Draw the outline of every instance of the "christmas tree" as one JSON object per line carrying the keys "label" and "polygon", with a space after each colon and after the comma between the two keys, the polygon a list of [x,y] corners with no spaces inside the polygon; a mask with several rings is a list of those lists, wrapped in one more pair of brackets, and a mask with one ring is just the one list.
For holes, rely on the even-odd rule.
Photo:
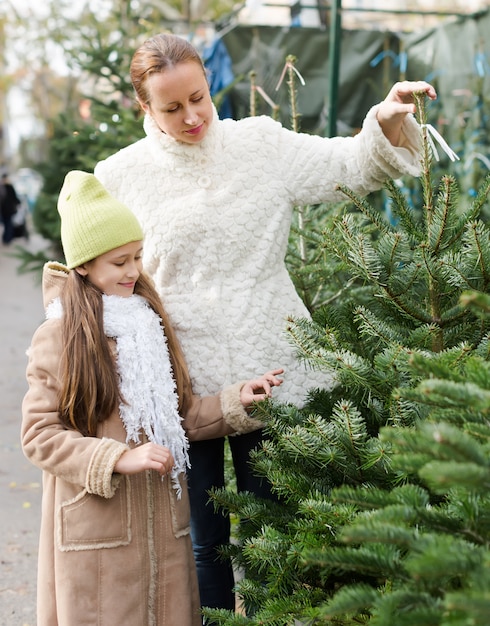
{"label": "christmas tree", "polygon": [[490,418],[490,303],[487,295],[490,278],[490,231],[482,215],[490,188],[490,177],[486,178],[470,206],[459,204],[456,179],[445,174],[435,183],[431,171],[432,155],[425,116],[425,102],[420,95],[417,108],[423,136],[422,206],[412,208],[394,181],[387,185],[393,207],[390,221],[367,201],[342,188],[355,207],[335,215],[322,235],[322,250],[329,250],[336,268],[346,276],[345,286],[328,305],[315,311],[313,321],[291,318],[289,331],[301,355],[313,368],[335,373],[337,384],[333,391],[312,390],[305,408],[268,402],[257,408],[269,438],[252,459],[257,472],[268,477],[279,500],[275,503],[261,501],[249,495],[220,490],[211,495],[217,507],[224,507],[238,517],[237,544],[226,550],[245,573],[237,588],[247,615],[207,610],[205,615],[219,625],[265,624],[275,626],[310,624],[397,626],[487,626],[490,621],[490,496]]}

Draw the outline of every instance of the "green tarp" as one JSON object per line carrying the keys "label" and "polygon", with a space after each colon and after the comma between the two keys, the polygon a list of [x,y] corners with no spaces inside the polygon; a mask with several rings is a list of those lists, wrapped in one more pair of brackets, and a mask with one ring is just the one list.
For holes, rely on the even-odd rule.
{"label": "green tarp", "polygon": [[[436,86],[439,96],[437,110],[451,124],[468,117],[476,102],[482,99],[485,106],[490,94],[490,12],[486,11],[475,17],[462,18],[433,29],[417,33],[401,34],[386,32],[342,30],[338,98],[338,134],[351,134],[359,127],[369,108],[384,97],[393,83],[404,78],[411,80],[428,79]],[[250,113],[250,70],[256,73],[256,82],[280,107],[280,120],[290,128],[289,94],[285,80],[277,92],[276,87],[288,54],[296,57],[296,67],[306,81],[305,87],[297,81],[298,110],[302,115],[301,130],[325,135],[329,93],[329,31],[315,28],[252,26],[235,26],[222,38],[231,57],[234,74],[239,79],[231,94],[234,118],[242,117]],[[271,107],[258,95],[259,113],[271,114]]]}

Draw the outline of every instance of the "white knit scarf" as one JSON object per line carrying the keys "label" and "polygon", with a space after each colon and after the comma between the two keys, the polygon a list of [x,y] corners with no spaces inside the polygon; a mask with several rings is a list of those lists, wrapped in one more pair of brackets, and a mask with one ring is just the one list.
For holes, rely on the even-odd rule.
{"label": "white knit scarf", "polygon": [[[178,411],[178,399],[165,335],[161,319],[150,307],[145,299],[137,295],[126,297],[103,295],[104,316],[104,329],[107,336],[116,339],[117,365],[120,378],[120,391],[126,403],[120,403],[119,411],[127,433],[126,442],[140,443],[140,432],[144,431],[149,441],[168,447],[173,455],[175,463],[171,473],[172,482],[179,498],[182,492],[178,476],[190,466],[187,449],[188,444]],[[61,303],[58,298],[48,306],[46,317],[62,317]]]}

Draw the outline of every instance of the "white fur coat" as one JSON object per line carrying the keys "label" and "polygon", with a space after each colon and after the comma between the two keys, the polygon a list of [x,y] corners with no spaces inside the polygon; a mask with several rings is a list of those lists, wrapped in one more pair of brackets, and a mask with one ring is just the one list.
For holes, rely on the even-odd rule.
{"label": "white fur coat", "polygon": [[289,131],[267,116],[235,120],[214,120],[205,139],[198,145],[183,144],[162,133],[149,116],[145,120],[146,137],[96,165],[95,174],[112,194],[128,205],[138,217],[145,233],[144,266],[154,280],[184,349],[195,391],[200,394],[212,393],[239,377],[251,377],[274,367],[285,368],[284,383],[274,394],[281,400],[299,403],[309,387],[332,385],[330,373],[309,371],[297,358],[286,331],[286,316],[309,316],[287,273],[284,262],[293,207],[297,205],[337,201],[341,199],[335,188],[338,183],[344,183],[357,192],[365,194],[380,187],[387,177],[396,178],[402,173],[419,175],[420,129],[412,116],[407,116],[404,126],[404,147],[394,149],[384,136],[377,122],[376,107],[368,113],[362,132],[353,138],[325,138]]}

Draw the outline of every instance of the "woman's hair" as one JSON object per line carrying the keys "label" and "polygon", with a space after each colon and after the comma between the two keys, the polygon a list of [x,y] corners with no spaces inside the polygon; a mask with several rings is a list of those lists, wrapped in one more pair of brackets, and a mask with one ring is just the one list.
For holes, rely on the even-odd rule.
{"label": "woman's hair", "polygon": [[147,86],[147,80],[152,74],[162,72],[180,63],[192,61],[198,63],[206,76],[206,71],[200,55],[193,45],[183,38],[172,34],[158,34],[144,42],[136,51],[133,56],[130,67],[130,77],[138,99],[141,104],[150,104],[150,95]]}
{"label": "woman's hair", "polygon": [[[74,270],[69,272],[61,297],[63,309],[63,342],[64,348],[61,360],[61,375],[62,385],[59,402],[60,419],[65,426],[75,429],[86,436],[96,436],[98,424],[108,418],[124,400],[120,393],[119,380],[113,349],[104,331],[102,292]],[[189,375],[180,345],[159,297],[149,277],[142,272],[135,286],[135,293],[145,298],[151,307],[161,318],[165,332],[171,363],[179,401],[179,411],[185,413],[191,399],[192,389]]]}

